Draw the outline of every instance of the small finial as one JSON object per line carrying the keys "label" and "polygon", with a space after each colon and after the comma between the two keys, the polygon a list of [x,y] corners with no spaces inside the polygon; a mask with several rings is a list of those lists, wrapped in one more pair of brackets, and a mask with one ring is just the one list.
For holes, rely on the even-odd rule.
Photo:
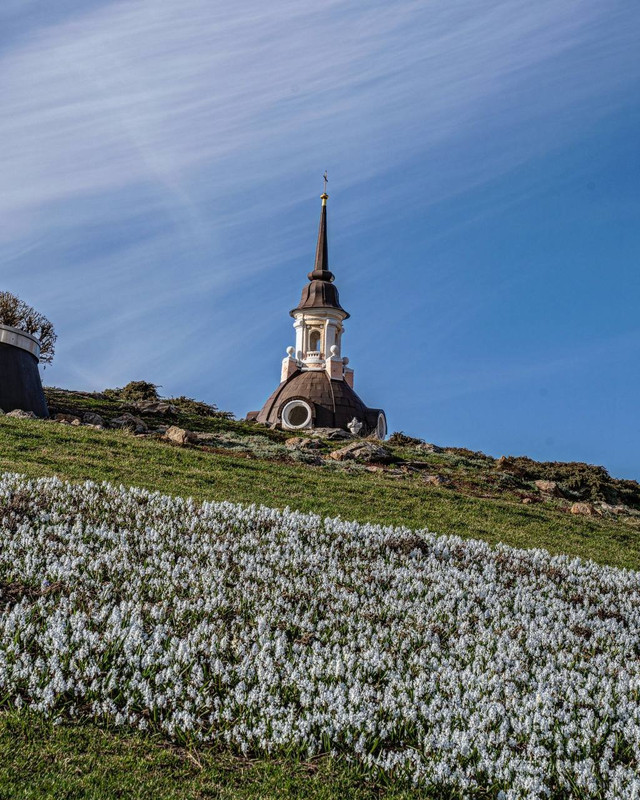
{"label": "small finial", "polygon": [[322,205],[325,206],[328,198],[327,190],[328,176],[326,169],[323,175],[324,187],[323,195],[322,193],[321,197],[322,201]]}

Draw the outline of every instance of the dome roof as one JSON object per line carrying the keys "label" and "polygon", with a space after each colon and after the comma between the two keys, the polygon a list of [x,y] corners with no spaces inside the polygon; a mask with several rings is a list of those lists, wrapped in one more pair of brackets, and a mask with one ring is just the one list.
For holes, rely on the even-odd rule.
{"label": "dome roof", "polygon": [[319,308],[334,308],[338,309],[344,313],[346,320],[350,315],[340,306],[338,290],[335,285],[327,280],[317,279],[313,279],[303,288],[300,302],[296,308],[291,311],[292,316],[297,310]]}
{"label": "dome roof", "polygon": [[258,414],[257,421],[267,424],[281,424],[282,408],[290,401],[296,399],[306,400],[312,407],[313,415],[312,427],[331,427],[347,429],[347,425],[354,417],[365,424],[368,429],[374,429],[377,423],[379,409],[368,409],[353,389],[343,380],[332,380],[323,369],[296,372],[277,387]]}

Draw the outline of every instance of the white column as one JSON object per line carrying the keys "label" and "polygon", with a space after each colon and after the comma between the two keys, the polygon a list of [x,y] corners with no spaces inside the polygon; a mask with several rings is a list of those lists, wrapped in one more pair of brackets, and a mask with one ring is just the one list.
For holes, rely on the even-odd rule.
{"label": "white column", "polygon": [[305,326],[304,315],[295,316],[295,320],[293,324],[296,333],[295,356],[297,359],[302,360],[304,356],[305,348],[304,336],[305,334]]}
{"label": "white column", "polygon": [[[338,323],[332,320],[328,320],[326,324],[325,333],[325,345],[324,352],[328,355],[331,351],[331,347],[338,344],[337,341],[337,329]],[[339,357],[340,353],[338,346],[337,354]]]}

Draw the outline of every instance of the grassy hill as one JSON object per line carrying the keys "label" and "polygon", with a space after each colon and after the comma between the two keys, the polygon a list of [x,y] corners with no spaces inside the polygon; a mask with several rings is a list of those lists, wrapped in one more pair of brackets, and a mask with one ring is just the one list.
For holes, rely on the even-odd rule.
{"label": "grassy hill", "polygon": [[[459,448],[431,448],[410,437],[396,435],[386,444],[390,464],[338,462],[328,457],[332,450],[340,449],[346,442],[321,440],[313,450],[287,448],[287,433],[207,414],[188,403],[176,413],[139,414],[150,430],[140,437],[120,430],[96,430],[83,426],[0,417],[0,471],[16,471],[35,477],[56,475],[69,480],[105,480],[203,500],[217,499],[284,507],[355,520],[416,527],[520,547],[537,547],[587,558],[618,567],[640,568],[640,487],[637,482],[611,479],[603,468],[580,464],[537,463],[525,458],[496,459]],[[52,414],[82,415],[88,412],[99,413],[107,422],[128,411],[138,413],[134,405],[118,397],[48,389],[47,394]],[[170,424],[211,435],[202,443],[180,447],[164,441],[160,431]],[[571,514],[575,502],[589,503],[593,516]],[[540,491],[535,480],[553,481],[556,485],[552,492]]]}
{"label": "grassy hill", "polygon": [[[47,389],[51,412],[80,418],[88,412],[100,414],[107,423],[129,412],[141,418],[148,430],[143,434],[56,422],[0,417],[0,469],[37,477],[57,475],[70,481],[104,480],[202,500],[228,500],[315,512],[326,516],[414,527],[521,547],[542,547],[554,553],[576,555],[619,567],[640,568],[640,486],[634,481],[615,481],[602,468],[579,464],[540,464],[524,458],[496,459],[461,449],[431,447],[404,435],[393,436],[383,462],[334,461],[329,454],[346,443],[323,439],[316,444],[291,443],[286,433],[237,422],[183,399],[166,412],[146,413],[120,394],[86,394]],[[0,716],[0,798],[27,797],[107,798],[114,797],[319,798],[442,797],[391,784],[388,778],[372,779],[339,759],[246,759],[212,749],[169,746],[158,734],[128,734],[86,723],[66,723],[58,727],[36,715],[13,711]],[[162,438],[169,424],[208,435],[182,447]],[[576,503],[584,503],[589,515],[570,513]]]}

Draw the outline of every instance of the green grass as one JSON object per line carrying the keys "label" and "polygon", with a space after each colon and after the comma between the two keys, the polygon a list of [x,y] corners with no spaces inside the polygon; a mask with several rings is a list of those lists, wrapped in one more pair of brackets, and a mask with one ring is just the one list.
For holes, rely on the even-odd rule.
{"label": "green grass", "polygon": [[[349,473],[323,468],[168,445],[152,438],[139,438],[125,432],[95,430],[39,421],[0,418],[0,471],[14,471],[33,477],[57,475],[67,480],[105,480],[203,500],[228,500],[291,508],[350,519],[419,527],[523,547],[543,547],[553,552],[573,554],[620,567],[640,568],[640,532],[629,521],[572,516],[552,502],[523,505],[516,491],[488,499],[453,489],[426,485],[419,474],[395,477],[382,473]],[[172,747],[160,738],[109,729],[89,722],[57,725],[27,712],[0,713],[0,800],[11,798],[163,799],[217,798],[221,800],[270,799],[350,800],[443,798],[447,795],[412,791],[391,780],[377,782],[363,776],[354,766],[326,757],[307,764],[293,758],[242,760],[226,752],[203,748],[189,752]],[[213,419],[199,429],[233,429],[255,434],[255,428]],[[480,472],[473,491],[495,491],[487,466],[487,476]],[[428,459],[435,467],[454,471],[456,461],[438,454]],[[284,435],[269,431],[270,438],[282,439]]]}
{"label": "green grass", "polygon": [[[228,419],[224,415],[212,416],[186,412],[180,408],[177,414],[160,416],[140,413],[129,403],[98,393],[77,393],[46,386],[45,393],[50,413],[52,417],[58,412],[81,416],[86,412],[98,413],[106,420],[110,420],[128,411],[143,419],[150,427],[162,423],[179,426],[184,428],[208,432],[221,432],[230,431],[247,435],[256,433],[254,425],[240,420]],[[260,432],[263,436],[276,441],[282,441],[288,437],[283,431],[262,428]]]}
{"label": "green grass", "polygon": [[383,473],[350,474],[318,467],[173,446],[150,438],[139,438],[125,432],[101,431],[46,422],[0,418],[0,471],[15,471],[34,477],[57,475],[67,480],[107,480],[116,484],[133,485],[201,500],[228,500],[317,512],[322,515],[414,527],[426,527],[437,532],[484,539],[490,543],[503,542],[516,547],[543,547],[554,553],[568,553],[620,567],[640,568],[640,531],[626,521],[572,516],[551,502],[524,506],[517,496],[485,499],[450,489],[426,485],[419,475],[396,477]]}
{"label": "green grass", "polygon": [[0,800],[30,800],[48,798],[55,800],[105,800],[115,798],[134,800],[191,800],[209,798],[217,800],[304,800],[407,800],[415,798],[435,798],[430,794],[376,782],[363,776],[357,768],[325,756],[306,763],[292,759],[243,759],[213,749],[185,750],[173,747],[158,737],[141,736],[138,732],[118,733],[95,725],[67,723],[57,726],[35,715],[10,713],[0,715]]}

